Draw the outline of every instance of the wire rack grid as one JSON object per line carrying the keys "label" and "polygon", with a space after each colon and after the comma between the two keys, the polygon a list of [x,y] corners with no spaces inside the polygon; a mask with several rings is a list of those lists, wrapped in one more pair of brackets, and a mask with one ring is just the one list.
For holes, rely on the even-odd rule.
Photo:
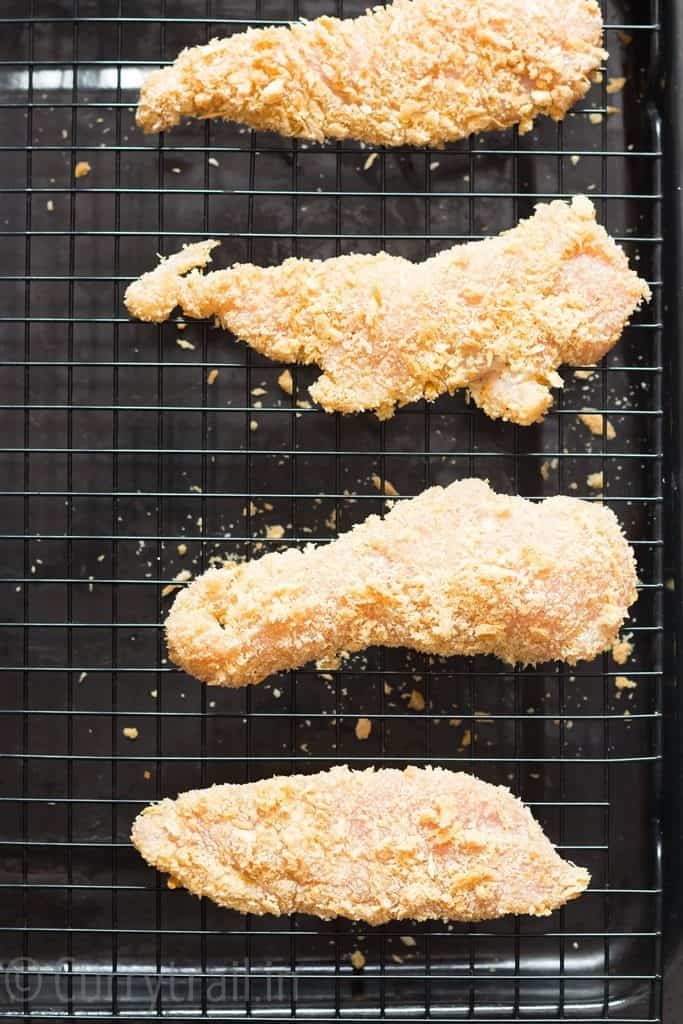
{"label": "wire rack grid", "polygon": [[[5,0],[0,13],[0,80],[2,229],[0,326],[2,546],[0,773],[0,1013],[7,1018],[173,1017],[503,1020],[659,1021],[662,887],[658,860],[662,641],[660,169],[659,123],[649,96],[659,41],[657,2],[604,4],[609,60],[603,80],[562,124],[472,138],[439,151],[366,149],[354,144],[306,145],[217,123],[185,125],[164,137],[144,137],[134,127],[134,104],[144,76],[187,46],[252,25],[335,11],[320,0],[30,0]],[[588,193],[655,295],[601,367],[565,370],[565,388],[543,425],[525,429],[489,421],[460,396],[404,408],[391,421],[327,415],[307,401],[308,370],[293,368],[293,396],[278,387],[279,367],[205,324],[130,324],[120,301],[127,281],[182,244],[209,234],[222,240],[217,264],[384,249],[413,259],[511,227],[540,200]],[[637,550],[642,585],[631,625],[635,653],[625,668],[608,656],[572,671],[558,664],[514,672],[492,659],[428,659],[404,651],[372,650],[331,667],[287,673],[259,687],[227,692],[206,689],[166,662],[161,626],[177,573],[294,544],[325,540],[387,505],[387,490],[404,496],[469,475],[487,477],[497,489],[536,498],[560,492],[610,504]],[[471,926],[436,922],[371,928],[304,917],[249,919],[168,889],[128,845],[130,822],[148,801],[199,786],[339,764],[435,763],[473,772],[520,794],[564,853],[592,870],[591,892],[546,920],[514,919]],[[616,436],[593,436],[576,417],[585,407],[603,411]],[[337,14],[357,15],[363,4],[338,0]],[[368,740],[355,738],[360,715],[373,723]],[[626,691],[615,684],[624,674],[638,686]],[[91,165],[87,176],[73,177],[78,161]]]}

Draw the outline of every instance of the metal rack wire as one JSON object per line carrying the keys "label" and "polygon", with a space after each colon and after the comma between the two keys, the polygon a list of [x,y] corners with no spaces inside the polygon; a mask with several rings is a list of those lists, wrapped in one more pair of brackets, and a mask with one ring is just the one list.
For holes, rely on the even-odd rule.
{"label": "metal rack wire", "polygon": [[[2,235],[0,254],[0,382],[3,606],[1,719],[0,1013],[8,1018],[154,1016],[280,1019],[287,1016],[404,1019],[660,1021],[662,886],[657,852],[661,754],[662,599],[660,176],[659,125],[649,98],[659,34],[658,3],[606,2],[608,68],[604,80],[562,125],[540,124],[530,137],[504,132],[431,151],[372,151],[350,144],[306,145],[216,124],[183,126],[166,137],[143,137],[132,125],[137,89],[148,69],[215,35],[331,9],[305,0],[186,0],[30,0],[6,0],[0,15],[0,79]],[[392,421],[328,416],[305,402],[309,371],[295,370],[292,398],[276,385],[281,369],[205,325],[130,325],[120,302],[126,282],[184,241],[210,234],[224,241],[217,260],[273,263],[288,257],[383,249],[419,260],[449,244],[495,234],[529,213],[535,202],[582,191],[594,198],[601,219],[652,284],[655,297],[600,368],[566,376],[565,390],[543,426],[521,430],[489,421],[460,397],[405,408]],[[606,656],[592,665],[510,671],[491,659],[435,661],[405,652],[374,650],[323,672],[310,668],[243,691],[211,692],[166,663],[160,627],[170,599],[159,595],[184,567],[198,573],[214,557],[255,554],[282,545],[326,540],[385,505],[385,480],[403,496],[467,475],[485,476],[499,489],[539,497],[560,491],[611,504],[637,549],[642,587],[632,626],[635,654],[625,668]],[[322,768],[336,762],[448,764],[509,785],[529,803],[557,845],[594,874],[590,893],[547,920],[507,920],[484,925],[406,924],[375,929],[305,918],[249,920],[167,889],[129,848],[129,822],[145,802],[199,785]],[[591,436],[575,415],[587,406],[605,412],[617,437]],[[357,741],[353,727],[360,714],[373,722],[369,740]],[[628,79],[622,92],[607,93],[608,75]],[[87,177],[73,178],[78,159],[92,164]],[[638,683],[633,691],[614,687],[619,674]],[[366,957],[361,972],[349,960],[356,948]],[[347,1],[339,12],[353,16],[364,5]],[[600,493],[586,482],[597,471],[604,475]]]}

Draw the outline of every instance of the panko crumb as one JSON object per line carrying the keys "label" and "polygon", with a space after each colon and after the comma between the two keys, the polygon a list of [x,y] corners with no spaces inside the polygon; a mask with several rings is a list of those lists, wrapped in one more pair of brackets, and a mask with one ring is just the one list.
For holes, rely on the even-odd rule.
{"label": "panko crumb", "polygon": [[357,970],[362,970],[366,963],[366,958],[360,950],[356,949],[350,956],[350,960],[353,967]]}
{"label": "panko crumb", "polygon": [[544,480],[548,480],[551,471],[553,471],[558,468],[559,461],[557,457],[545,461],[541,465],[540,470],[540,474]]}
{"label": "panko crumb", "polygon": [[590,369],[574,369],[574,376],[576,379],[588,381],[588,380],[592,379],[594,371]]}
{"label": "panko crumb", "polygon": [[616,431],[610,421],[605,419],[602,414],[587,410],[578,414],[578,418],[581,423],[588,428],[593,435],[600,436],[604,435],[608,441],[616,439]]}
{"label": "panko crumb", "polygon": [[415,689],[413,689],[408,700],[407,707],[408,709],[419,712],[424,711],[426,704],[425,698],[421,692]]}
{"label": "panko crumb", "polygon": [[625,665],[632,654],[634,649],[634,645],[631,639],[632,633],[616,640],[612,647],[612,656],[614,661],[619,665]]}
{"label": "panko crumb", "polygon": [[292,375],[290,369],[286,369],[277,377],[277,382],[282,391],[291,396],[293,393],[293,387],[294,387]]}
{"label": "panko crumb", "polygon": [[178,572],[174,578],[174,582],[165,586],[162,591],[162,597],[165,597],[169,595],[179,588],[181,584],[190,580],[193,574],[187,569],[183,569]]}
{"label": "panko crumb", "polygon": [[178,555],[182,557],[186,555],[188,549],[186,543],[181,543],[177,545],[177,551]]}
{"label": "panko crumb", "polygon": [[368,156],[363,165],[363,170],[367,171],[372,168],[378,157],[378,152],[373,152]]}
{"label": "panko crumb", "polygon": [[674,592],[676,588],[675,579],[672,577],[668,577],[664,582],[665,589],[671,592]]}
{"label": "panko crumb", "polygon": [[283,526],[279,524],[274,524],[266,527],[266,537],[270,540],[277,540],[282,538],[285,534],[285,530]]}
{"label": "panko crumb", "polygon": [[374,473],[371,476],[371,481],[376,490],[382,492],[387,496],[399,496],[399,493],[392,483],[386,477],[383,482],[381,478],[378,474]]}
{"label": "panko crumb", "polygon": [[124,737],[132,741],[136,740],[139,736],[139,732],[137,728],[128,726],[122,729],[122,733]]}
{"label": "panko crumb", "polygon": [[605,92],[610,96],[623,90],[627,80],[625,77],[609,77]]}
{"label": "panko crumb", "polygon": [[251,395],[254,397],[261,397],[267,394],[266,388],[258,386],[260,387],[255,387],[251,389]]}
{"label": "panko crumb", "polygon": [[596,125],[601,124],[603,120],[603,116],[601,112],[594,111],[589,114],[589,120],[591,124]]}
{"label": "panko crumb", "polygon": [[143,771],[143,778],[148,781],[152,778],[152,773],[151,771],[147,769]]}
{"label": "panko crumb", "polygon": [[91,170],[91,166],[89,162],[85,161],[80,161],[75,164],[74,170],[74,177],[77,179],[87,176]]}
{"label": "panko crumb", "polygon": [[207,383],[209,386],[215,383],[218,377],[219,373],[218,369],[214,368],[209,371],[207,378]]}
{"label": "panko crumb", "polygon": [[400,936],[400,940],[403,945],[407,947],[412,948],[416,946],[416,940],[411,936],[405,935]]}
{"label": "panko crumb", "polygon": [[46,208],[48,212],[54,212],[55,207],[54,202],[52,199],[48,199],[46,203]]}
{"label": "panko crumb", "polygon": [[632,690],[637,687],[637,683],[627,677],[619,675],[615,679],[615,686],[619,691],[628,690]]}
{"label": "panko crumb", "polygon": [[176,343],[181,349],[194,351],[196,346],[192,343],[181,337],[176,338]]}
{"label": "panko crumb", "polygon": [[589,487],[595,490],[602,490],[604,486],[604,476],[602,471],[598,471],[587,475],[586,481]]}
{"label": "panko crumb", "polygon": [[628,46],[632,44],[633,38],[630,34],[622,30],[617,30],[617,37],[623,46]]}
{"label": "panko crumb", "polygon": [[368,739],[372,731],[372,722],[368,718],[360,717],[357,721],[355,727],[355,735],[357,740],[363,741]]}

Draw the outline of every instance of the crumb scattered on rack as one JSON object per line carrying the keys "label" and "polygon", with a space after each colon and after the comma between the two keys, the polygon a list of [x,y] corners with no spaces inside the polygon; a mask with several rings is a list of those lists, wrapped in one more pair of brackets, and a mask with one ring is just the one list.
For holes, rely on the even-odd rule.
{"label": "crumb scattered on rack", "polygon": [[362,970],[366,963],[365,957],[361,951],[356,948],[350,956],[350,960],[353,967],[357,970]]}
{"label": "crumb scattered on rack", "polygon": [[195,350],[195,345],[183,338],[179,337],[176,339],[176,343],[181,349],[186,350]]}
{"label": "crumb scattered on rack", "polygon": [[631,45],[633,38],[630,34],[622,30],[617,30],[617,37],[622,44],[622,45],[627,46]]}
{"label": "crumb scattered on rack", "polygon": [[190,580],[193,574],[187,569],[183,569],[178,572],[174,578],[174,582],[165,586],[162,591],[162,597],[165,597],[169,595],[179,588],[182,584]]}
{"label": "crumb scattered on rack", "polygon": [[87,677],[87,673],[88,672],[85,671],[81,672],[78,679],[78,683],[82,683]]}
{"label": "crumb scattered on rack", "polygon": [[615,685],[618,691],[629,690],[634,690],[637,686],[637,682],[634,681],[625,676],[620,675],[615,678]]}
{"label": "crumb scattered on rack", "polygon": [[632,654],[634,649],[634,645],[632,641],[632,634],[628,634],[617,639],[612,647],[612,656],[614,661],[619,665],[625,665]]}
{"label": "crumb scattered on rack", "polygon": [[293,393],[293,380],[292,375],[289,369],[285,369],[277,378],[277,382],[282,391],[291,396]]}
{"label": "crumb scattered on rack", "polygon": [[424,711],[426,704],[423,694],[418,690],[412,689],[408,700],[407,709],[419,712]]}
{"label": "crumb scattered on rack", "polygon": [[52,199],[48,199],[46,203],[46,207],[48,212],[53,212],[55,208],[54,202]]}
{"label": "crumb scattered on rack", "polygon": [[607,440],[613,440],[616,436],[616,431],[610,421],[605,419],[603,415],[587,409],[583,412],[579,413],[577,417],[582,424],[588,428],[593,435],[602,436],[603,432]]}
{"label": "crumb scattered on rack", "polygon": [[416,940],[411,936],[405,935],[400,936],[400,940],[404,946],[411,948],[416,946]]}
{"label": "crumb scattered on rack", "polygon": [[573,166],[575,166],[580,162],[581,158],[582,157],[578,154],[572,154],[570,157],[570,162],[571,162]]}
{"label": "crumb scattered on rack", "polygon": [[557,457],[547,460],[546,460],[541,464],[540,471],[541,476],[544,480],[548,480],[550,472],[557,469],[559,462]]}
{"label": "crumb scattered on rack", "polygon": [[673,577],[668,577],[664,583],[665,589],[673,592],[676,589],[675,580]]}
{"label": "crumb scattered on rack", "polygon": [[365,717],[362,717],[357,720],[355,727],[355,735],[357,740],[363,741],[368,739],[372,731],[372,721]]}
{"label": "crumb scattered on rack", "polygon": [[595,490],[602,490],[604,486],[604,476],[602,471],[597,471],[587,476],[586,481],[589,487]]}
{"label": "crumb scattered on rack", "polygon": [[258,428],[259,425],[257,420],[252,419],[249,424],[250,430],[251,432],[255,432]]}
{"label": "crumb scattered on rack", "polygon": [[574,377],[580,380],[590,380],[593,376],[593,370],[587,369],[574,369]]}
{"label": "crumb scattered on rack", "polygon": [[378,158],[378,153],[373,151],[366,159],[363,166],[363,170],[367,171],[371,168]]}
{"label": "crumb scattered on rack", "polygon": [[388,496],[399,496],[399,493],[392,483],[386,477],[383,482],[381,478],[378,474],[374,473],[371,476],[371,481],[376,490],[381,491]]}
{"label": "crumb scattered on rack", "polygon": [[209,156],[207,161],[211,166],[216,167],[220,167],[219,162],[215,157],[211,156]]}
{"label": "crumb scattered on rack", "polygon": [[606,112],[608,116],[613,116],[621,113],[621,108],[609,104],[606,108]]}
{"label": "crumb scattered on rack", "polygon": [[145,780],[149,780],[152,778],[152,774],[150,770],[146,769],[143,772],[143,776]]}
{"label": "crumb scattered on rack", "polygon": [[187,545],[184,543],[179,543],[177,546],[177,551],[178,555],[182,557],[187,554]]}
{"label": "crumb scattered on rack", "polygon": [[270,540],[276,540],[280,539],[284,536],[285,530],[283,526],[279,524],[274,524],[266,527],[266,537]]}
{"label": "crumb scattered on rack", "polygon": [[122,729],[122,733],[124,737],[132,741],[136,740],[139,735],[139,730],[135,727],[127,726]]}
{"label": "crumb scattered on rack", "polygon": [[91,166],[89,162],[85,161],[80,161],[75,164],[74,170],[74,177],[78,179],[87,176],[91,170]]}
{"label": "crumb scattered on rack", "polygon": [[251,389],[251,395],[254,397],[260,397],[266,395],[267,392],[265,388],[261,387],[255,387]]}
{"label": "crumb scattered on rack", "polygon": [[214,368],[209,371],[207,378],[207,383],[209,386],[214,384],[218,377],[219,373],[218,369]]}
{"label": "crumb scattered on rack", "polygon": [[627,80],[625,77],[609,77],[605,92],[610,96],[623,90]]}
{"label": "crumb scattered on rack", "polygon": [[601,124],[603,120],[603,116],[601,112],[594,111],[589,114],[589,120],[591,124],[596,125]]}

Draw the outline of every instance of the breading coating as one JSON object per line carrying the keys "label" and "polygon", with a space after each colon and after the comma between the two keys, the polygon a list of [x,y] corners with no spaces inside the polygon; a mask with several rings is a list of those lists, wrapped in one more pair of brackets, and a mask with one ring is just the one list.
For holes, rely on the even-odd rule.
{"label": "breading coating", "polygon": [[256,560],[209,570],[177,595],[167,620],[169,656],[183,669],[208,684],[234,686],[260,682],[274,672],[299,667],[312,660],[378,645],[405,647],[443,656],[492,654],[511,664],[590,659],[612,646],[637,591],[634,556],[611,509],[560,495],[538,503],[495,493],[482,480],[470,479],[427,490],[413,499],[397,503],[383,520],[374,515],[328,544],[268,554]]}
{"label": "breading coating", "polygon": [[310,22],[247,31],[183,51],[172,65],[152,73],[141,89],[136,121],[145,132],[158,132],[178,124],[184,118],[224,118],[285,135],[321,141],[326,138],[349,139],[391,146],[406,144],[439,146],[475,132],[506,129],[518,123],[522,132],[530,130],[535,117],[542,114],[561,120],[578,99],[584,96],[607,53],[602,48],[602,18],[596,0],[451,0],[397,0],[386,7],[378,6],[355,19],[340,20],[326,15]]}
{"label": "breading coating", "polygon": [[586,870],[562,859],[529,812],[508,790],[466,775],[432,767],[357,771],[341,766],[319,774],[278,777],[242,785],[221,785],[182,794],[175,800],[166,799],[142,812],[133,824],[132,841],[144,859],[191,892],[229,908],[255,914],[308,913],[325,919],[344,917],[376,925],[402,919],[488,920],[510,914],[546,915],[584,892],[591,878]]}
{"label": "breading coating", "polygon": [[324,371],[310,389],[310,396],[328,411],[356,412],[373,409],[381,419],[392,415],[396,406],[467,387],[477,404],[490,416],[526,425],[540,420],[553,401],[550,386],[562,386],[558,365],[595,363],[616,343],[629,316],[651,292],[630,268],[623,252],[596,222],[594,206],[583,196],[569,204],[559,201],[539,206],[532,217],[493,239],[454,247],[419,264],[387,254],[343,256],[326,260],[289,259],[277,267],[263,268],[244,263],[202,275],[195,267],[205,267],[217,242],[210,240],[190,245],[130,285],[123,300],[133,317],[161,323],[177,305],[187,317],[210,317],[271,359],[318,364]]}

